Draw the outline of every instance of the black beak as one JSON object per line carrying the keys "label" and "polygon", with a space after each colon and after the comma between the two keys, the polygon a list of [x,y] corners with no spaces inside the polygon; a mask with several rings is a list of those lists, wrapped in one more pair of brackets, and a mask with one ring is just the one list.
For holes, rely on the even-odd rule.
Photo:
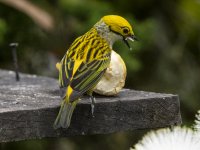
{"label": "black beak", "polygon": [[128,41],[128,40],[133,41],[138,41],[137,37],[134,35],[130,35],[132,36],[124,37],[123,40],[130,50],[132,50],[132,49],[129,44]]}
{"label": "black beak", "polygon": [[134,35],[132,35],[131,38],[135,41],[139,41],[137,37]]}

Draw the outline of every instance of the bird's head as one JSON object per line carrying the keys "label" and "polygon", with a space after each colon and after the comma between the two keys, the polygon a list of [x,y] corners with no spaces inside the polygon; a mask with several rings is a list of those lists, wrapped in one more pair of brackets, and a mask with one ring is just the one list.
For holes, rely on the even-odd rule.
{"label": "bird's head", "polygon": [[133,40],[137,40],[136,36],[134,34],[133,30],[131,26],[127,20],[120,16],[114,15],[108,15],[106,16],[105,16],[100,20],[99,25],[103,24],[106,26],[102,29],[107,29],[108,34],[104,34],[106,35],[108,35],[104,37],[109,39],[107,40],[111,40],[111,43],[113,43],[117,40],[119,39],[123,39],[123,40],[127,45],[130,49],[130,46],[128,42],[128,40],[135,41]]}

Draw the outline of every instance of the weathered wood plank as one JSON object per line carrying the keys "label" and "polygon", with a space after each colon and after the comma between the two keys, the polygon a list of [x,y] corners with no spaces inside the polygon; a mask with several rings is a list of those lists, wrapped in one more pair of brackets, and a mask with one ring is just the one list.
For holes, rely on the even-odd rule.
{"label": "weathered wood plank", "polygon": [[177,124],[181,124],[181,120],[179,100],[177,95],[130,90],[124,89],[126,90],[121,91],[119,95],[115,97],[96,97],[96,103],[95,107],[94,118],[91,116],[89,99],[86,97],[82,99],[75,110],[72,120],[70,128],[54,130],[52,126],[59,109],[61,99],[59,96],[59,90],[57,80],[52,78],[36,76],[34,75],[21,74],[21,78],[20,82],[15,82],[15,72],[0,70],[0,142],[6,142],[41,138],[46,137],[57,137],[92,134],[105,134],[120,131],[124,131],[137,129],[156,128],[169,126]]}

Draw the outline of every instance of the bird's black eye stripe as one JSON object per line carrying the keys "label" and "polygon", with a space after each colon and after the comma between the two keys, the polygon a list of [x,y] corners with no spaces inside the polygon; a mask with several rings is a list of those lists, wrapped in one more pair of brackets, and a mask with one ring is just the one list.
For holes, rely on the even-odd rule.
{"label": "bird's black eye stripe", "polygon": [[[126,27],[121,27],[124,34],[128,34],[129,33],[129,29]],[[112,32],[121,36],[124,36],[119,33],[111,29],[111,27],[109,25],[109,30]]]}
{"label": "bird's black eye stripe", "polygon": [[109,27],[109,30],[114,33],[119,35],[122,36],[121,34],[111,29],[110,25]]}

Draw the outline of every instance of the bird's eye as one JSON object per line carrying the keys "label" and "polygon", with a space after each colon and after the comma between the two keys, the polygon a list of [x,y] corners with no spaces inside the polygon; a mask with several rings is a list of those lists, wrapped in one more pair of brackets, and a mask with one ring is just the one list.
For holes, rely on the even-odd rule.
{"label": "bird's eye", "polygon": [[123,28],[123,33],[126,34],[130,31],[126,28],[124,30]]}

